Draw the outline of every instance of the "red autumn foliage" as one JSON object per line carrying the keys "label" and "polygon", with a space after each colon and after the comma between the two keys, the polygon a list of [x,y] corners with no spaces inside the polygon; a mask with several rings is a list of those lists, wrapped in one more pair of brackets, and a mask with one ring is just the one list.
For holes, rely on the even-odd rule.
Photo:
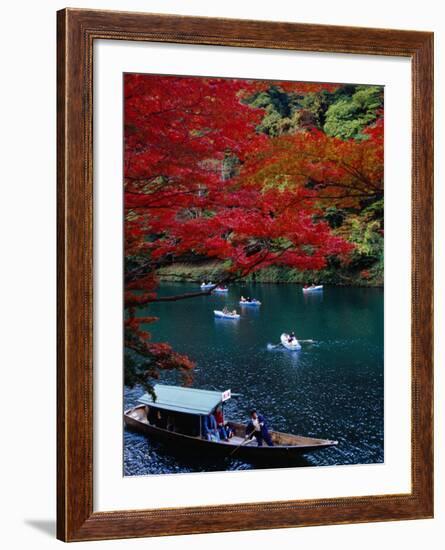
{"label": "red autumn foliage", "polygon": [[[223,79],[127,74],[124,79],[125,111],[124,175],[125,179],[125,256],[131,261],[125,272],[125,304],[129,309],[127,346],[150,360],[152,367],[190,369],[193,363],[177,354],[166,344],[153,344],[139,325],[153,320],[137,318],[134,310],[156,300],[156,269],[184,258],[206,258],[224,261],[228,267],[223,282],[236,280],[268,265],[282,265],[304,269],[322,269],[330,255],[343,257],[350,251],[351,245],[333,234],[327,223],[317,220],[318,209],[314,206],[322,189],[308,189],[300,185],[281,187],[279,181],[289,166],[280,166],[281,161],[290,150],[298,152],[305,140],[326,153],[334,146],[317,134],[286,136],[274,145],[270,139],[256,131],[264,110],[248,106],[242,99],[267,87],[267,82]],[[335,171],[345,170],[329,160],[325,163],[306,160],[313,178],[333,178]],[[275,84],[287,91],[305,92],[337,88],[333,85],[281,82]],[[229,175],[224,171],[225,163],[236,158],[236,167]],[[274,185],[265,185],[272,180],[264,174],[274,174]]]}
{"label": "red autumn foliage", "polygon": [[345,207],[355,206],[362,200],[379,198],[383,196],[383,118],[379,118],[373,126],[366,128],[363,132],[368,139],[360,141],[352,139],[345,141],[334,137],[330,137],[318,130],[314,130],[281,136],[269,141],[260,151],[250,156],[244,165],[241,176],[243,180],[261,188],[266,188],[271,181],[288,189],[310,188],[315,192],[318,200],[325,199]]}

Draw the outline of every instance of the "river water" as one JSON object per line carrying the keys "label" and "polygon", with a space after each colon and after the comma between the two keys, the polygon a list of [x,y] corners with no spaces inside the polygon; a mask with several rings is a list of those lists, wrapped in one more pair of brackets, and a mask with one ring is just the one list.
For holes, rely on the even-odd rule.
{"label": "river water", "polygon": [[[313,466],[378,463],[384,460],[383,435],[383,289],[370,288],[326,287],[322,293],[304,295],[299,285],[273,284],[231,284],[228,295],[211,295],[179,301],[152,304],[149,309],[140,313],[159,316],[159,321],[149,327],[153,341],[169,342],[176,351],[188,355],[196,364],[192,385],[204,389],[231,390],[242,395],[228,401],[225,407],[226,418],[246,422],[249,410],[255,408],[265,416],[271,429],[285,432],[338,440],[339,446],[304,456],[295,466]],[[174,456],[159,444],[139,434],[124,430],[124,474],[129,475],[244,469],[254,468],[233,458],[219,464],[202,457],[197,460],[178,455]],[[291,331],[300,339],[313,339],[314,343],[303,343],[301,352],[293,352],[272,345],[278,343],[282,332]],[[196,290],[196,285],[162,283],[159,295],[179,294]],[[226,306],[242,312],[238,321],[214,318],[213,310]],[[142,392],[141,388],[124,388],[125,407],[135,404]],[[238,302],[240,295],[255,297],[263,303],[260,308],[240,307]],[[171,384],[182,383],[176,373],[166,373],[160,382]]]}

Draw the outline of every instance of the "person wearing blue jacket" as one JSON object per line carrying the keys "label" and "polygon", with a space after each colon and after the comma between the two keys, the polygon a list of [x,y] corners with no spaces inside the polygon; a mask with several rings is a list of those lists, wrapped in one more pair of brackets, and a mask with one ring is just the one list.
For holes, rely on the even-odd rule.
{"label": "person wearing blue jacket", "polygon": [[256,410],[252,410],[250,414],[250,420],[247,426],[246,431],[246,437],[251,439],[255,437],[257,441],[259,447],[263,445],[263,439],[267,444],[269,446],[273,446],[273,443],[269,433],[267,425],[264,416],[258,414]]}
{"label": "person wearing blue jacket", "polygon": [[218,428],[215,416],[213,414],[209,414],[209,415],[202,417],[202,436],[206,439],[210,441],[219,441],[220,439]]}

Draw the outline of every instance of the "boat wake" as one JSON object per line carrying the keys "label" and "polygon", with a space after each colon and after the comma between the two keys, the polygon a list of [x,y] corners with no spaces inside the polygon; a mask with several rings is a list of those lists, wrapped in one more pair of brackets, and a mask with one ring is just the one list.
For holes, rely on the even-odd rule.
{"label": "boat wake", "polygon": [[290,352],[280,343],[276,344],[268,343],[266,347],[268,351],[281,352]]}
{"label": "boat wake", "polygon": [[[268,351],[286,351],[286,349],[281,343],[275,344],[271,343],[267,343],[266,347]],[[320,341],[310,340],[306,340],[302,339],[304,340],[298,340],[303,344],[305,344],[307,348],[319,347],[324,343]]]}

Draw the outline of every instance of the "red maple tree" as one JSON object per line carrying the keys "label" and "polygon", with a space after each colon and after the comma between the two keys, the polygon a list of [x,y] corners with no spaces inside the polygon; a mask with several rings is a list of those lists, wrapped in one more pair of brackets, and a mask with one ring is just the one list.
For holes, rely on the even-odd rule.
{"label": "red maple tree", "polygon": [[328,200],[332,204],[337,204],[343,207],[356,207],[363,201],[374,201],[383,197],[384,185],[384,123],[382,115],[373,125],[363,130],[364,140],[345,140],[328,136],[322,131],[312,129],[290,135],[283,135],[270,140],[255,154],[251,155],[243,167],[242,179],[263,188],[267,188],[271,182],[284,188],[293,189],[304,188],[313,190],[318,200]]}
{"label": "red maple tree", "polygon": [[282,186],[268,176],[268,186],[259,176],[261,169],[274,160],[270,139],[255,131],[263,115],[262,109],[250,107],[243,99],[267,86],[267,82],[222,79],[126,74],[124,83],[125,103],[124,183],[125,189],[125,305],[127,309],[125,347],[148,359],[135,377],[133,369],[129,384],[158,376],[160,370],[174,368],[187,372],[193,365],[189,359],[174,352],[169,345],[151,342],[149,333],[141,329],[141,325],[156,321],[151,317],[136,317],[137,308],[155,301],[174,301],[204,294],[200,291],[160,298],[156,293],[158,269],[181,260],[200,261],[205,258],[223,261],[227,267],[219,284],[241,279],[254,271],[272,265],[282,265],[304,269],[322,269],[330,255],[345,256],[352,246],[333,234],[327,223],[317,220],[318,209],[314,206],[319,191],[299,186]]}

